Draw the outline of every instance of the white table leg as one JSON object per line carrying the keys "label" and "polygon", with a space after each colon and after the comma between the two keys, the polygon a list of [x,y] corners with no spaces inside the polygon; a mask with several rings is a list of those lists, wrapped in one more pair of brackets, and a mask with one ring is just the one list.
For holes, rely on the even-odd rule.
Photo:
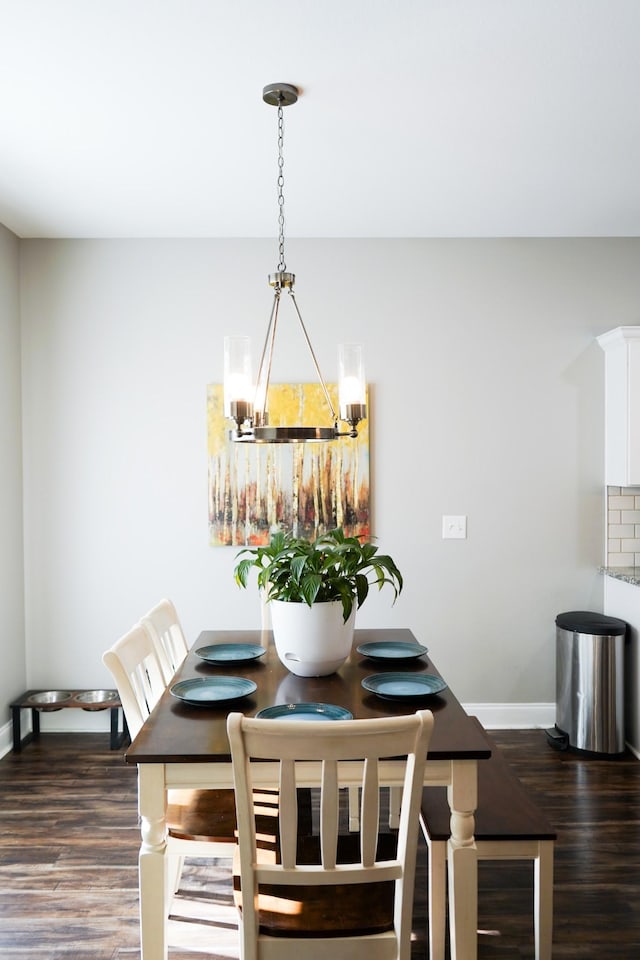
{"label": "white table leg", "polygon": [[534,880],[534,912],[535,934],[535,954],[536,960],[551,960],[552,952],[553,917],[553,873],[554,845],[553,841],[540,841],[539,848],[539,854],[535,861]]}
{"label": "white table leg", "polygon": [[139,882],[141,949],[141,960],[167,960],[167,928],[168,906],[167,899],[168,887],[166,847],[166,808],[165,769],[163,764],[147,764],[138,764],[139,798],[139,808],[142,840],[139,856]]}
{"label": "white table leg", "polygon": [[477,960],[477,853],[474,837],[474,813],[477,806],[477,772],[476,763],[472,761],[453,761],[451,783],[448,789],[448,798],[451,811],[451,837],[448,843],[450,936],[451,960]]}
{"label": "white table leg", "polygon": [[427,840],[429,851],[428,878],[428,908],[429,956],[430,960],[445,960],[446,909],[446,864],[447,846],[445,842]]}

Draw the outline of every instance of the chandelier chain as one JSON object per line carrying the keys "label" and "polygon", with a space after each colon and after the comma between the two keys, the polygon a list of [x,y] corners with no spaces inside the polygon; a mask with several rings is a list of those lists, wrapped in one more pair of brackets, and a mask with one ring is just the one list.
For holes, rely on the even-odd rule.
{"label": "chandelier chain", "polygon": [[278,210],[279,240],[278,247],[279,251],[278,272],[284,272],[286,268],[284,248],[285,247],[284,230],[285,221],[284,214],[284,176],[283,171],[284,163],[283,150],[284,128],[283,109],[282,102],[279,102],[278,107],[278,176],[277,180],[278,196]]}

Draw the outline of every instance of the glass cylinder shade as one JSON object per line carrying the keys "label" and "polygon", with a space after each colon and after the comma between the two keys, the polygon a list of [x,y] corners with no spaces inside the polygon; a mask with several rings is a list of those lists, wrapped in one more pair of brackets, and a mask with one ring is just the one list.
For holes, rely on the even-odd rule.
{"label": "glass cylinder shade", "polygon": [[230,336],[224,338],[224,405],[225,415],[240,423],[253,416],[253,391],[250,338],[246,337]]}
{"label": "glass cylinder shade", "polygon": [[341,419],[350,422],[356,422],[366,417],[366,384],[362,346],[361,344],[340,344],[338,350],[339,384],[339,414]]}

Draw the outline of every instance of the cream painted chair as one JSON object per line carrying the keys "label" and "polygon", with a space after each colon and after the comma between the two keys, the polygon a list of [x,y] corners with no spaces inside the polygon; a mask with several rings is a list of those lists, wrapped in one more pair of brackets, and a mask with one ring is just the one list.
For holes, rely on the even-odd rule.
{"label": "cream painted chair", "polygon": [[[174,870],[170,872],[169,881],[172,894],[177,889],[184,857],[233,858],[236,841],[235,795],[232,790],[185,790],[168,790],[167,807],[167,853],[172,857]],[[140,622],[105,652],[102,659],[112,675],[119,693],[131,738],[135,738],[164,691],[166,686],[154,639],[146,625]]]}
{"label": "cream painted chair", "polygon": [[169,599],[164,599],[145,614],[141,621],[153,638],[164,679],[167,684],[171,681],[176,671],[187,655],[188,645],[174,604]]}
{"label": "cream painted chair", "polygon": [[[312,733],[304,721],[257,720],[232,712],[227,723],[232,755],[237,811],[239,843],[236,861],[237,901],[241,918],[241,957],[245,960],[326,960],[327,956],[365,957],[369,960],[409,960],[418,823],[425,762],[434,721],[431,711],[420,711],[414,715],[371,720],[315,722]],[[259,849],[253,800],[254,776],[267,759],[279,762],[279,857]],[[387,757],[406,757],[398,835],[380,832],[380,785],[377,760]],[[339,793],[343,785],[341,763],[354,760],[362,776],[359,834],[339,833]],[[296,806],[296,763],[305,764],[304,784],[320,787],[320,837],[299,837]],[[392,849],[385,849],[385,836]]]}

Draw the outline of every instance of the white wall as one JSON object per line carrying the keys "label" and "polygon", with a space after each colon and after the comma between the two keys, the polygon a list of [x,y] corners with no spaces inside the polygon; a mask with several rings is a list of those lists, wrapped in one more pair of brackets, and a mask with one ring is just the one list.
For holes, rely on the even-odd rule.
{"label": "white wall", "polygon": [[[555,614],[566,609],[602,609],[603,503],[603,355],[594,338],[614,326],[640,322],[640,240],[390,240],[368,241],[297,240],[288,242],[287,266],[297,274],[297,297],[328,380],[335,376],[335,343],[360,337],[366,344],[367,373],[372,387],[371,422],[373,531],[404,572],[407,587],[394,609],[384,593],[368,602],[359,615],[360,626],[411,626],[464,703],[551,703],[555,696]],[[266,275],[276,267],[273,241],[54,241],[22,240],[22,284],[27,658],[30,685],[110,685],[100,654],[163,594],[175,600],[191,639],[204,627],[247,627],[259,624],[258,599],[237,589],[232,580],[235,550],[207,545],[205,387],[222,378],[222,335],[244,331],[261,343],[272,298]],[[441,540],[443,513],[469,515],[467,541]],[[284,362],[274,379],[305,379],[307,372],[284,340],[280,344]]]}
{"label": "white wall", "polygon": [[0,673],[0,754],[8,741],[10,712],[5,706],[26,690],[25,652],[22,505],[21,382],[19,292],[19,240],[9,231],[0,225],[0,607],[2,611],[2,625],[0,631],[1,666]]}
{"label": "white wall", "polygon": [[626,621],[628,626],[625,648],[624,664],[625,733],[626,741],[636,755],[640,758],[640,706],[638,695],[640,688],[640,658],[638,646],[640,635],[640,590],[638,586],[607,576],[605,580],[604,599],[604,611],[607,615],[618,617]]}

